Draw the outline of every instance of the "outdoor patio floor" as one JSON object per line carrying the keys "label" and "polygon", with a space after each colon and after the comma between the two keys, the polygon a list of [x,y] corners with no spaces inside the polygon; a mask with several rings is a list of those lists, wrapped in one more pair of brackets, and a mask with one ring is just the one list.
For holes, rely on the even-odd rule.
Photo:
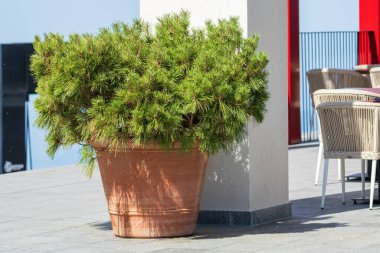
{"label": "outdoor patio floor", "polygon": [[[317,146],[289,149],[289,194],[293,209],[293,215],[291,219],[257,227],[239,227],[199,226],[193,236],[173,239],[124,239],[113,236],[107,212],[106,203],[98,173],[90,180],[82,175],[81,170],[72,166],[63,168],[0,175],[0,252],[23,252],[27,253],[44,252],[166,252],[170,253],[219,252],[364,252],[378,252],[380,248],[380,205],[370,212],[367,205],[352,205],[351,197],[360,196],[360,182],[346,182],[347,200],[346,205],[341,205],[340,184],[337,180],[337,163],[332,160],[327,191],[327,200],[325,210],[320,209],[321,185],[313,186],[317,151]],[[347,165],[347,174],[360,172],[360,161],[349,161]]]}

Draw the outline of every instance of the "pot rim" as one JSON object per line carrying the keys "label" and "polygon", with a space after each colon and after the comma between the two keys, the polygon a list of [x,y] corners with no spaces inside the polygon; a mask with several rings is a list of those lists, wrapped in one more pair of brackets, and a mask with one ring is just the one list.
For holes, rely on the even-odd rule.
{"label": "pot rim", "polygon": [[[128,140],[128,141],[117,147],[111,147],[110,149],[110,143],[108,143],[97,141],[89,141],[91,142],[87,143],[93,147],[95,151],[127,151],[166,151],[170,152],[171,151],[176,151],[181,149],[180,144],[177,142],[172,144],[170,148],[166,149],[157,144],[152,142],[148,142],[144,144],[138,145],[135,144],[132,140]],[[187,150],[188,151],[199,149],[200,145],[198,141],[195,143],[193,143],[192,147]]]}

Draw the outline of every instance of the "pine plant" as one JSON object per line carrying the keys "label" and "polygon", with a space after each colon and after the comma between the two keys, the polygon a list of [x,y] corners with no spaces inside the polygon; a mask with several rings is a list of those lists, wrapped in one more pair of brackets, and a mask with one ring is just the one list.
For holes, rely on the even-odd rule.
{"label": "pine plant", "polygon": [[267,87],[267,69],[268,59],[265,53],[256,51],[259,40],[257,34],[245,39],[237,17],[215,23],[206,22],[204,29],[190,29],[189,13],[183,11],[178,14],[170,14],[160,17],[153,33],[149,24],[141,20],[135,20],[131,25],[120,23],[113,24],[111,28],[101,28],[96,35],[86,34],[71,34],[67,40],[60,34],[45,34],[43,38],[35,37],[34,45],[35,52],[31,58],[31,71],[37,83],[37,92],[39,96],[34,105],[39,114],[36,122],[37,126],[47,130],[48,154],[53,157],[59,147],[68,148],[77,143],[82,145],[82,161],[87,167],[87,173],[91,175],[95,157],[92,145],[96,143],[106,143],[111,151],[124,146],[128,142],[140,145],[154,143],[168,149],[173,145],[180,145],[184,152],[198,142],[202,151],[209,154],[230,149],[246,135],[245,127],[250,116],[259,123],[263,120],[269,95]]}

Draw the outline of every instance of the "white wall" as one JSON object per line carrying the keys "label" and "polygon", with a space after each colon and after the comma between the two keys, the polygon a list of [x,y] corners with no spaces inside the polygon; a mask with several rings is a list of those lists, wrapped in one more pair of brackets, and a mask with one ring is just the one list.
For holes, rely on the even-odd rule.
{"label": "white wall", "polygon": [[17,43],[32,42],[36,34],[42,34],[48,32],[58,32],[63,34],[67,34],[75,32],[82,33],[93,33],[97,31],[99,27],[105,27],[116,21],[121,21],[128,22],[139,15],[139,0],[37,0],[0,0],[0,44],[5,43]]}
{"label": "white wall", "polygon": [[140,17],[151,22],[155,22],[157,17],[169,12],[177,12],[183,9],[191,12],[191,21],[193,26],[201,26],[207,18],[215,21],[219,18],[227,18],[231,16],[240,16],[240,21],[246,35],[256,31],[261,34],[260,49],[268,51],[271,62],[269,67],[270,75],[270,81],[269,85],[272,98],[268,105],[268,112],[262,126],[248,125],[249,136],[245,142],[241,143],[234,153],[227,154],[222,152],[210,158],[201,205],[201,210],[246,211],[251,211],[288,203],[288,175],[287,144],[287,37],[286,1],[270,0],[210,0],[206,1],[198,0],[140,0]]}

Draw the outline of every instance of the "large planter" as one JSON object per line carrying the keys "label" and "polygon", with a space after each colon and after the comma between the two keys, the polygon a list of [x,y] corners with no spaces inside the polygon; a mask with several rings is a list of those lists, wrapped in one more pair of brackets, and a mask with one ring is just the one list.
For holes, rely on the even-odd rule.
{"label": "large planter", "polygon": [[97,145],[95,148],[100,169],[104,190],[108,205],[113,231],[116,236],[125,237],[172,237],[188,235],[194,232],[199,209],[200,198],[203,187],[208,158],[200,152],[198,147],[194,147],[188,152],[184,153],[175,148],[170,151],[151,145],[143,147],[130,147],[111,152],[104,147]]}
{"label": "large planter", "polygon": [[[86,174],[91,177],[97,155],[114,232],[117,236],[136,237],[166,237],[188,235],[194,231],[207,161],[207,157],[201,154],[214,154],[222,150],[228,150],[245,137],[247,124],[250,117],[258,124],[263,120],[269,95],[267,86],[268,74],[266,67],[269,62],[265,52],[256,52],[259,40],[256,34],[245,39],[237,17],[219,21],[215,24],[207,22],[204,28],[191,29],[190,14],[184,11],[163,16],[158,19],[154,29],[144,20],[136,20],[131,24],[117,23],[94,34],[71,34],[67,40],[63,35],[52,33],[36,38],[33,44],[35,52],[31,58],[31,71],[37,83],[35,107],[39,114],[35,125],[47,130],[48,154],[52,157],[60,147],[68,148],[75,144],[83,145],[80,153]],[[199,147],[195,147],[188,153],[181,153],[175,148],[167,152],[152,146],[141,148],[124,147],[115,152],[115,148],[122,144],[121,139],[138,142],[143,140],[165,146],[175,143],[188,151],[187,143],[199,143]],[[96,145],[96,140],[110,143],[111,152],[100,145]]]}

